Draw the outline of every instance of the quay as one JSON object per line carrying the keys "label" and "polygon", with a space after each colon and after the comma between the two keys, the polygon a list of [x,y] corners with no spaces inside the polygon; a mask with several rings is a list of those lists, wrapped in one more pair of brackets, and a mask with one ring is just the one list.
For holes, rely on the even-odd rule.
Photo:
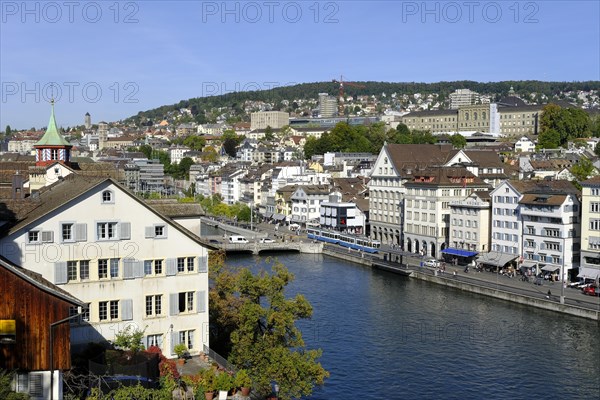
{"label": "quay", "polygon": [[[263,223],[258,224],[251,230],[203,217],[202,222],[245,237],[252,241],[246,244],[234,244],[226,243],[222,236],[206,236],[201,238],[209,248],[224,250],[228,252],[241,252],[259,254],[264,252],[289,251],[330,256],[367,267],[381,270],[423,281],[519,304],[562,313],[597,321],[600,325],[600,297],[593,297],[582,294],[578,289],[563,287],[561,282],[545,282],[541,285],[521,281],[518,277],[511,278],[497,273],[473,271],[465,274],[463,267],[450,265],[446,267],[446,273],[439,273],[438,269],[420,266],[422,259],[419,255],[382,246],[379,253],[371,254],[348,249],[340,246],[311,241],[284,228],[280,231],[272,225]],[[278,238],[275,243],[259,243],[260,238],[265,238],[270,236]],[[564,302],[560,302],[561,292],[564,293]],[[549,289],[552,294],[547,298]]]}

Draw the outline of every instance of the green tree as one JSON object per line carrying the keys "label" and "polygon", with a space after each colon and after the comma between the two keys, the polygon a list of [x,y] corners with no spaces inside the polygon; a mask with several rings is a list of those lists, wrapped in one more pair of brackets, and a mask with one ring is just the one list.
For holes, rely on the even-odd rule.
{"label": "green tree", "polygon": [[194,161],[189,157],[186,157],[182,158],[178,165],[181,178],[186,177],[186,179],[189,175],[189,171],[191,166],[194,165]]}
{"label": "green tree", "polygon": [[191,135],[187,137],[183,140],[183,144],[193,150],[198,151],[202,151],[202,150],[206,144],[206,141],[204,137],[196,135]]}
{"label": "green tree", "polygon": [[142,341],[145,333],[145,329],[141,330],[137,328],[133,328],[132,325],[128,325],[124,328],[115,335],[114,345],[124,350],[128,350],[134,353],[144,350],[144,346]]}
{"label": "green tree", "polygon": [[560,135],[556,130],[552,129],[548,129],[541,133],[538,137],[538,148],[553,149],[558,148],[561,144],[561,139]]}
{"label": "green tree", "polygon": [[556,131],[559,135],[559,142],[557,147],[565,145],[570,140],[577,138],[587,137],[591,132],[591,124],[590,119],[586,112],[581,109],[571,108],[564,109],[555,104],[551,103],[543,107],[540,119],[540,135],[547,133],[549,131]]}
{"label": "green tree", "polygon": [[595,154],[600,157],[600,142],[598,142],[595,147],[594,150]]}
{"label": "green tree", "polygon": [[229,359],[236,366],[247,370],[252,377],[253,387],[260,395],[270,393],[270,381],[277,381],[280,387],[280,398],[286,400],[303,396],[309,396],[316,385],[322,385],[329,374],[318,361],[321,355],[321,350],[307,350],[303,341],[301,332],[296,326],[296,320],[310,318],[312,314],[312,306],[302,295],[298,294],[290,299],[285,296],[285,288],[295,277],[281,264],[276,262],[272,266],[272,275],[263,271],[255,275],[248,269],[244,268],[236,272],[229,271],[222,267],[213,268],[214,284],[210,291],[210,317],[221,340],[225,339],[230,345]]}
{"label": "green tree", "polygon": [[11,136],[12,130],[10,126],[11,125],[7,125],[5,129],[5,137],[9,138]]}
{"label": "green tree", "polygon": [[457,133],[453,135],[452,135],[450,139],[450,141],[454,148],[461,149],[465,147],[467,143],[466,139],[463,135]]}
{"label": "green tree", "polygon": [[579,182],[583,181],[589,178],[594,170],[593,163],[588,159],[584,157],[581,157],[578,163],[573,166],[570,171],[574,175],[575,179]]}

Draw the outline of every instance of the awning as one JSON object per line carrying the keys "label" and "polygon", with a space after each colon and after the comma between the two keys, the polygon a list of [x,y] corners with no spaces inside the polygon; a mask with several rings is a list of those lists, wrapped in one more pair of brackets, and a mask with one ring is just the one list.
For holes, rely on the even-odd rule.
{"label": "awning", "polygon": [[484,253],[478,257],[477,261],[482,263],[499,267],[502,267],[508,263],[514,261],[519,255],[497,252],[493,251],[492,252]]}
{"label": "awning", "polygon": [[551,265],[547,265],[541,268],[544,271],[553,272],[558,270],[561,268],[558,266]]}
{"label": "awning", "polygon": [[597,280],[600,275],[600,269],[584,267],[580,267],[579,271],[578,278],[583,278]]}
{"label": "awning", "polygon": [[463,257],[470,257],[474,256],[478,254],[478,252],[474,252],[460,249],[448,248],[443,250],[442,249],[442,253],[458,256]]}
{"label": "awning", "polygon": [[276,220],[285,220],[286,216],[282,214],[276,213],[274,214],[273,214],[272,218]]}
{"label": "awning", "polygon": [[266,213],[265,214],[265,218],[270,219],[272,217],[273,213],[269,212],[268,212]]}

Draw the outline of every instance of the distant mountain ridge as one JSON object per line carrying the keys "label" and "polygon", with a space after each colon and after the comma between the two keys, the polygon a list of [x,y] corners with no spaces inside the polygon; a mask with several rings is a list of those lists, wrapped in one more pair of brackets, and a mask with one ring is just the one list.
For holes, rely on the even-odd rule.
{"label": "distant mountain ridge", "polygon": [[[350,96],[373,95],[379,96],[384,92],[388,97],[393,93],[400,95],[409,95],[420,93],[425,95],[436,93],[444,100],[456,89],[469,89],[484,95],[491,95],[496,99],[506,95],[512,87],[517,95],[525,97],[532,93],[546,96],[550,99],[561,93],[580,90],[584,91],[597,90],[600,86],[600,81],[566,82],[550,82],[529,80],[521,81],[480,82],[466,81],[438,82],[434,83],[353,81],[352,83],[363,87],[345,85],[345,94]],[[213,96],[193,98],[181,101],[175,104],[162,106],[151,110],[142,111],[126,120],[132,122],[163,119],[171,112],[184,108],[190,109],[194,117],[214,108],[229,107],[234,114],[244,113],[242,106],[245,101],[261,101],[278,105],[284,100],[291,102],[298,99],[316,99],[319,93],[325,92],[336,96],[339,88],[339,82],[324,82],[304,83],[291,86],[283,86],[267,90],[236,92]],[[282,106],[273,109],[286,109]]]}

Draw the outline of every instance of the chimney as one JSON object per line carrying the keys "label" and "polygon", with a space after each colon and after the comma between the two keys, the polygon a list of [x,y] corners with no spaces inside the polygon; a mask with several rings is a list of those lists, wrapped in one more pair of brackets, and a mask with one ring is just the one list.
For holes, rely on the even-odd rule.
{"label": "chimney", "polygon": [[12,178],[12,186],[11,188],[12,196],[11,196],[13,200],[16,200],[25,198],[23,176],[19,175],[19,174],[18,170]]}

